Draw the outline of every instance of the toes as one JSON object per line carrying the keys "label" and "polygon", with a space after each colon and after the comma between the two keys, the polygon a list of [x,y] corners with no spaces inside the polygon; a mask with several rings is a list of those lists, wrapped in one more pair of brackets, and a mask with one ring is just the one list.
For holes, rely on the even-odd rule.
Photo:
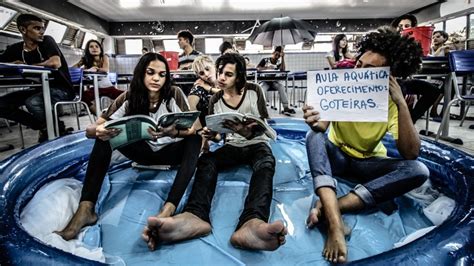
{"label": "toes", "polygon": [[278,237],[279,246],[280,245],[284,245],[286,242],[286,237],[285,236],[282,236]]}
{"label": "toes", "polygon": [[310,213],[307,219],[307,226],[310,228],[314,227],[318,222],[319,221],[318,216],[319,211],[315,208],[314,208],[310,210]]}
{"label": "toes", "polygon": [[338,263],[345,263],[346,262],[346,258],[345,255],[339,255],[338,259]]}

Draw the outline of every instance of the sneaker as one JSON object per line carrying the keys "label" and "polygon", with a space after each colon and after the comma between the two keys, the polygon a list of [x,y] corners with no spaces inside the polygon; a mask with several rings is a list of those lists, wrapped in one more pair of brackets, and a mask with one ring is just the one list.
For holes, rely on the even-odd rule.
{"label": "sneaker", "polygon": [[296,113],[294,109],[286,107],[282,112],[283,114],[288,115],[294,114]]}

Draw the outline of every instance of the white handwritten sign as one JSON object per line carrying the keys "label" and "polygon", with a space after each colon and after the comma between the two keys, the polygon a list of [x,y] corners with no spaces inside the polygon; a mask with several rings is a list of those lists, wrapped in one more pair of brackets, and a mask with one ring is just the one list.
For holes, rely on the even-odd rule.
{"label": "white handwritten sign", "polygon": [[308,71],[307,76],[307,97],[306,104],[312,106],[320,113],[321,121],[347,121],[370,122],[386,122],[388,119],[389,76],[389,67],[373,68],[345,69],[318,71]]}

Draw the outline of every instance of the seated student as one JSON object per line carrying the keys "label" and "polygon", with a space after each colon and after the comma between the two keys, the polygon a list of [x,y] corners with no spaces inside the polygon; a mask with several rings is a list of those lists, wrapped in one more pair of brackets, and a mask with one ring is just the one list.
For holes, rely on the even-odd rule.
{"label": "seated student", "polygon": [[[398,79],[399,84],[401,87],[404,95],[411,94],[415,94],[421,96],[416,103],[414,107],[410,109],[410,112],[413,123],[414,123],[431,107],[442,92],[437,86],[431,83],[427,82],[423,80],[415,79]],[[411,14],[406,14],[399,17],[392,21],[391,26],[399,31],[400,35],[403,30],[408,28],[417,26],[417,20],[415,16]]]}
{"label": "seated student", "polygon": [[444,44],[448,41],[449,35],[444,31],[438,30],[440,31],[434,31],[432,35],[432,45],[430,55],[435,56],[447,56],[450,50],[450,46]]}
{"label": "seated student", "polygon": [[193,87],[188,97],[188,99],[190,106],[190,110],[196,110],[201,111],[199,119],[199,124],[198,129],[205,126],[205,117],[208,113],[209,107],[209,101],[212,95],[220,91],[220,90],[217,86],[215,66],[213,60],[209,56],[205,55],[201,55],[196,58],[193,63],[192,66],[193,71],[195,72],[198,78],[195,82]]}
{"label": "seated student", "polygon": [[253,64],[248,56],[244,56],[245,61],[246,65],[246,68],[249,69],[251,69],[257,67]]}
{"label": "seated student", "polygon": [[[276,70],[285,71],[286,66],[285,65],[285,55],[281,46],[277,46],[273,52],[271,57],[263,58],[257,66],[257,70]],[[281,102],[284,108],[282,112],[287,115],[295,114],[295,110],[289,107],[287,94],[285,90],[285,86],[281,82],[277,81],[261,81],[260,84],[265,94],[268,90],[277,90],[279,94],[280,98],[280,102]]]}
{"label": "seated student", "polygon": [[219,47],[220,54],[222,55],[228,53],[239,53],[237,49],[228,41],[224,41]]}
{"label": "seated student", "polygon": [[149,52],[148,48],[144,47],[142,49],[142,55],[143,55]]}
{"label": "seated student", "polygon": [[[82,227],[96,223],[98,218],[95,212],[95,206],[103,181],[111,160],[112,150],[108,140],[120,133],[115,129],[107,129],[103,126],[106,121],[137,114],[148,115],[156,120],[161,115],[165,113],[185,111],[189,110],[185,96],[179,88],[171,86],[170,74],[166,59],[159,54],[149,52],[142,56],[135,68],[129,91],[120,95],[102,116],[93,124],[88,127],[86,132],[87,137],[96,139],[88,164],[80,201],[78,209],[69,223],[63,230],[57,233],[67,240],[75,238]],[[174,125],[156,131],[148,129],[154,140],[135,142],[118,149],[121,153],[130,159],[140,164],[146,165],[161,164],[179,165],[173,185],[166,201],[157,217],[169,217],[173,214],[180,201],[195,170],[201,144],[201,137],[195,134],[194,126],[187,130],[177,130]]]}
{"label": "seated student", "polygon": [[[0,57],[0,62],[34,65],[52,68],[58,70],[52,72],[51,77],[50,84],[51,104],[54,105],[57,101],[72,100],[75,96],[66,60],[55,41],[51,36],[44,35],[45,28],[42,19],[34,15],[28,14],[21,14],[17,19],[17,27],[22,35],[23,41],[10,45]],[[39,138],[39,142],[47,141],[46,120],[42,88],[35,87],[10,93],[0,97],[0,117],[17,122],[36,130],[40,130]],[[60,135],[66,134],[64,123],[60,123]],[[25,105],[28,112],[24,111],[18,107]]]}
{"label": "seated student", "polygon": [[[275,161],[269,143],[269,139],[264,135],[258,135],[252,130],[252,126],[229,122],[227,125],[235,132],[227,135],[225,145],[213,152],[204,154],[200,157],[192,191],[183,213],[167,218],[150,217],[142,237],[148,244],[149,248],[153,250],[160,241],[173,242],[208,235],[211,231],[210,219],[209,215],[218,177],[218,171],[243,164],[248,164],[252,167],[253,171],[245,204],[236,229],[230,240],[233,245],[240,248],[264,250],[274,250],[284,243],[287,230],[281,221],[268,223],[272,198],[273,178],[275,167]],[[218,86],[221,90],[212,97],[209,108],[210,114],[228,112],[249,113],[264,118],[268,117],[264,98],[258,85],[246,82],[246,71],[243,57],[234,53],[229,53],[218,58],[216,64],[218,71]],[[212,140],[219,141],[221,136],[204,127],[203,136]]]}
{"label": "seated student", "polygon": [[[305,121],[311,128],[306,139],[308,159],[315,190],[320,199],[311,210],[307,222],[308,226],[312,227],[326,219],[328,225],[327,238],[322,255],[329,261],[335,263],[344,263],[347,258],[347,249],[344,236],[344,227],[341,214],[373,208],[378,204],[391,200],[421,185],[429,175],[429,169],[422,163],[415,160],[419,154],[420,140],[412,121],[400,87],[393,76],[403,77],[414,73],[420,64],[421,48],[415,44],[414,40],[401,36],[396,32],[386,28],[365,35],[359,45],[359,54],[357,60],[357,68],[389,66],[391,74],[389,84],[390,96],[388,122],[336,122],[320,121],[319,112],[314,110],[312,106],[303,107]],[[335,176],[358,182],[352,191],[342,197],[336,198],[336,184]],[[387,132],[391,133],[396,142],[397,147],[402,159],[388,158],[386,149],[381,141]],[[324,134],[329,127],[329,134]]]}
{"label": "seated student", "polygon": [[333,44],[333,49],[327,53],[326,57],[328,62],[331,69],[337,68],[337,64],[342,61],[346,59],[353,59],[353,55],[348,51],[348,45],[347,38],[345,34],[338,34],[334,37]]}
{"label": "seated student", "polygon": [[[192,68],[198,77],[194,84],[188,97],[188,101],[190,106],[190,110],[197,110],[201,112],[199,119],[198,124],[195,128],[199,131],[206,125],[205,118],[208,114],[209,108],[209,101],[212,95],[220,91],[220,90],[217,86],[215,66],[213,60],[209,56],[205,55],[201,55],[196,58],[192,64]],[[207,140],[203,138],[203,151],[207,152],[209,149],[209,145]]]}
{"label": "seated student", "polygon": [[[430,54],[432,56],[447,56],[450,51],[450,46],[446,45],[445,44],[450,36],[444,31],[434,31],[432,37],[432,44]],[[434,118],[438,118],[440,122],[441,118],[437,111],[437,108],[439,104],[443,97],[442,93],[441,96],[440,94],[435,102],[434,101],[433,107],[430,112],[430,116]],[[438,85],[443,86],[444,82],[440,79],[433,79],[431,82]]]}
{"label": "seated student", "polygon": [[[86,45],[85,53],[81,60],[74,65],[74,67],[83,67],[85,71],[96,72],[109,72],[109,57],[105,54],[101,45],[97,40],[89,40]],[[99,88],[99,96],[106,96],[112,99],[115,99],[124,92],[118,89],[113,85],[108,77],[101,77],[98,84]],[[94,92],[92,88],[83,92],[82,99],[89,107],[93,113],[96,113],[95,106],[93,102],[94,98]]]}

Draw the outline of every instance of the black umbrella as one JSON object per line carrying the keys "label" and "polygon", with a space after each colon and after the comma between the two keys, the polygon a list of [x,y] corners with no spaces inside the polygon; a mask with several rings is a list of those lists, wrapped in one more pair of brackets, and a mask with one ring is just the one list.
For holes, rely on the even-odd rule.
{"label": "black umbrella", "polygon": [[313,41],[317,33],[311,24],[301,20],[293,19],[289,17],[282,17],[278,18],[274,18],[266,22],[252,32],[248,39],[252,44],[260,44],[266,46],[277,46],[289,44],[296,44],[296,43]]}

